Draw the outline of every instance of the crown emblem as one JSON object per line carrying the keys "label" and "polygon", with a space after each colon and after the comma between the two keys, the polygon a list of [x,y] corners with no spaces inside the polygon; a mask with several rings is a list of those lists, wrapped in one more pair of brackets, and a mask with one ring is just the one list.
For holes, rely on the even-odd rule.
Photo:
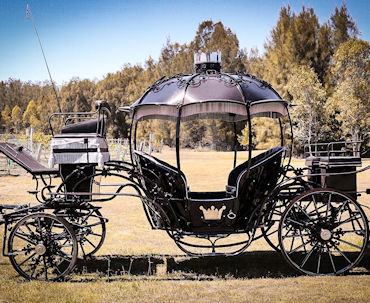
{"label": "crown emblem", "polygon": [[215,208],[215,206],[211,206],[209,209],[205,209],[202,205],[198,208],[203,212],[204,219],[207,220],[220,220],[223,212],[226,208],[226,206],[224,205],[219,209]]}

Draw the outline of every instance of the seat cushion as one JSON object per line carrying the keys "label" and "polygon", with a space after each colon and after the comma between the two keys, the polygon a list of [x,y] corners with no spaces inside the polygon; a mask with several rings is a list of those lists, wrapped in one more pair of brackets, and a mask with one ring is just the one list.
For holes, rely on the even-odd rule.
{"label": "seat cushion", "polygon": [[101,133],[104,128],[104,122],[100,121],[98,124],[98,119],[93,119],[87,121],[75,123],[63,126],[61,130],[62,135],[63,134],[68,134],[75,133],[73,134],[82,133]]}

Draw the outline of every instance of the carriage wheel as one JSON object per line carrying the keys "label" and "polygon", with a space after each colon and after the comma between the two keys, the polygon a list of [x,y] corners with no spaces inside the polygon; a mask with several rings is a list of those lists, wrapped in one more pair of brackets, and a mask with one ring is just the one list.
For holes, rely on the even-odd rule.
{"label": "carriage wheel", "polygon": [[46,213],[35,213],[24,217],[13,227],[8,239],[8,251],[11,255],[10,260],[13,266],[18,273],[29,280],[57,280],[63,278],[71,272],[77,259],[78,249],[76,236],[70,224],[62,218]]}
{"label": "carriage wheel", "polygon": [[348,196],[335,190],[327,189],[317,189],[305,193],[294,199],[285,211],[281,219],[279,227],[279,236],[281,251],[284,257],[288,263],[301,273],[313,275],[335,275],[343,273],[349,270],[358,264],[363,257],[368,240],[369,227],[365,214],[358,203]]}
{"label": "carriage wheel", "polygon": [[261,231],[263,236],[266,241],[275,251],[280,252],[278,235],[279,223],[286,206],[289,202],[290,201],[286,201],[278,200],[278,201],[274,203],[274,205],[270,219],[268,221],[266,226],[261,227]]}
{"label": "carriage wheel", "polygon": [[72,226],[74,230],[79,244],[80,250],[84,258],[92,256],[95,253],[100,249],[105,239],[106,233],[106,219],[102,215],[98,209],[65,209],[57,211],[57,216],[63,216]]}
{"label": "carriage wheel", "polygon": [[276,196],[272,198],[272,209],[270,214],[266,221],[265,226],[261,226],[261,231],[263,236],[266,241],[275,251],[280,252],[279,241],[278,233],[280,220],[285,210],[288,205],[293,199],[295,197],[304,191],[303,185],[298,184],[289,184],[280,188],[279,192]]}

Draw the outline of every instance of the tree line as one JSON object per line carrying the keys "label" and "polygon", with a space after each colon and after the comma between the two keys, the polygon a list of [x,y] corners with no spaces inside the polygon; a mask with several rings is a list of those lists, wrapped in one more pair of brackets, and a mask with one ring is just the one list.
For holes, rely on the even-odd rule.
{"label": "tree line", "polygon": [[[368,140],[369,127],[370,67],[370,42],[359,39],[360,32],[343,1],[341,7],[336,7],[328,20],[320,24],[314,9],[303,6],[300,12],[296,13],[288,6],[283,6],[280,10],[277,22],[266,41],[262,55],[255,49],[248,50],[240,46],[237,35],[221,22],[205,21],[199,24],[194,38],[190,43],[181,44],[168,39],[162,49],[158,59],[148,58],[143,65],[135,65],[125,64],[119,72],[107,74],[102,80],[96,82],[86,79],[74,78],[57,89],[63,111],[92,111],[93,100],[103,99],[108,101],[112,109],[112,122],[108,134],[115,138],[128,136],[129,118],[117,111],[118,107],[131,104],[138,99],[149,85],[159,78],[179,73],[189,74],[194,72],[193,53],[201,51],[222,51],[222,71],[231,73],[241,71],[250,73],[269,82],[283,97],[298,105],[291,111],[295,132],[295,143],[299,150],[306,143],[351,139],[356,140]],[[50,113],[58,111],[57,103],[50,82],[39,83],[25,82],[15,79],[0,82],[0,124],[3,132],[20,132],[26,127],[32,126],[43,133],[48,133],[47,119]],[[231,148],[233,144],[233,127],[226,122],[209,120],[183,123],[182,142],[186,147],[208,146],[215,148]],[[143,138],[154,132],[157,139],[170,146],[174,145],[174,126],[168,121],[149,121],[139,124],[138,135]],[[269,138],[276,133],[277,126],[265,119],[256,122],[258,128],[267,130],[258,134],[253,134],[257,148],[269,148]],[[244,124],[238,125],[239,137],[239,144],[244,144],[248,135]]]}

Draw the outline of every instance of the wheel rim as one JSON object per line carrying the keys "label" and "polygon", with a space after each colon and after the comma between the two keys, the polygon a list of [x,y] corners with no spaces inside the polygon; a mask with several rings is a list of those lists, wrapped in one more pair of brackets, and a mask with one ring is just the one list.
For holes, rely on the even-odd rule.
{"label": "wheel rim", "polygon": [[13,266],[19,274],[28,279],[33,280],[57,280],[63,278],[71,272],[77,259],[77,240],[73,230],[70,225],[66,221],[51,214],[43,213],[35,213],[27,216],[21,219],[13,228],[9,236],[8,245],[8,251],[11,255],[10,260]]}
{"label": "wheel rim", "polygon": [[101,247],[105,239],[106,231],[106,227],[105,220],[102,215],[98,209],[75,209],[71,210],[65,210],[57,212],[57,215],[63,216],[72,226],[75,232],[78,243],[79,243],[80,251],[83,257],[89,257],[96,253]]}
{"label": "wheel rim", "polygon": [[363,257],[368,240],[368,226],[367,219],[359,204],[344,194],[333,190],[314,190],[298,197],[288,206],[281,219],[279,227],[279,238],[282,254],[289,264],[302,273],[313,275],[332,275],[344,273],[354,267]]}

